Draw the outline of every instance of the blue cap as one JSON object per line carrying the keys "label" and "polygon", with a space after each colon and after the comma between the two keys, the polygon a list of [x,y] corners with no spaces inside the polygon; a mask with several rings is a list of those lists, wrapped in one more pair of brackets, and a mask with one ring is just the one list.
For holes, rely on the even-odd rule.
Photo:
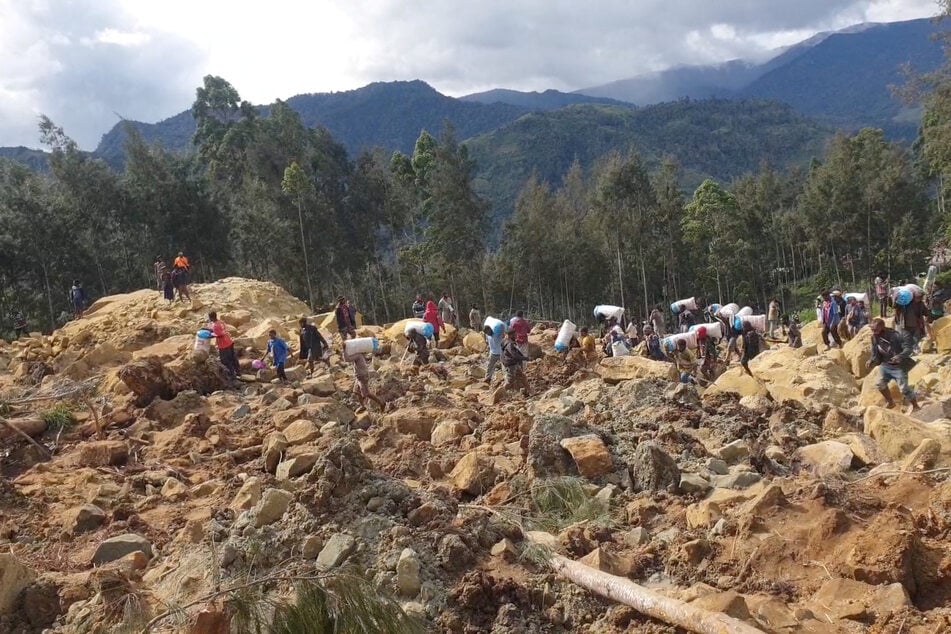
{"label": "blue cap", "polygon": [[912,292],[906,288],[900,288],[896,294],[895,303],[901,306],[906,306],[910,304],[912,300],[913,296]]}

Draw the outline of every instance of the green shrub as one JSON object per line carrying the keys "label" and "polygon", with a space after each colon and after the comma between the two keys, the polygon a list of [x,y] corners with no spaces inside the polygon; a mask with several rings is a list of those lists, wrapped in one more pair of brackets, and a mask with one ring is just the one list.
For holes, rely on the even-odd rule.
{"label": "green shrub", "polygon": [[53,431],[62,431],[67,430],[75,424],[75,419],[71,410],[68,406],[61,404],[47,411],[43,415],[43,419],[49,429]]}

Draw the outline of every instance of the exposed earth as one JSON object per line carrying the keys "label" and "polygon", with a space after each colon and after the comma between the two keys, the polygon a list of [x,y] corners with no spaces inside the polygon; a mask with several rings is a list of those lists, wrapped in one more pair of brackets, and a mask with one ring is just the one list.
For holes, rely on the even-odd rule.
{"label": "exposed earth", "polygon": [[[297,349],[296,324],[308,307],[270,283],[232,278],[194,288],[195,304],[166,307],[155,290],[99,299],[84,317],[47,336],[35,334],[0,349],[0,451],[0,632],[238,632],[243,596],[289,600],[303,576],[357,575],[433,632],[686,632],[597,595],[559,576],[545,563],[552,550],[657,592],[740,620],[764,632],[931,633],[951,630],[951,317],[937,323],[931,348],[910,375],[926,406],[912,417],[886,408],[866,367],[870,336],[867,328],[841,350],[825,350],[813,324],[804,328],[804,347],[796,351],[776,342],[751,363],[752,377],[733,367],[705,389],[670,382],[670,365],[634,357],[603,360],[592,367],[553,352],[554,327],[535,326],[527,371],[535,396],[508,395],[501,405],[491,406],[492,387],[484,383],[485,345],[479,334],[449,331],[431,365],[418,370],[404,356],[403,324],[361,327],[359,335],[379,337],[385,353],[372,360],[371,386],[392,405],[384,412],[362,409],[352,394],[352,372],[336,353],[309,378],[302,366],[288,368],[291,385],[272,384],[273,370],[251,370],[274,327]],[[233,387],[215,359],[192,358],[193,335],[213,308],[233,330],[244,373]],[[332,337],[332,319],[317,316],[326,337]]]}

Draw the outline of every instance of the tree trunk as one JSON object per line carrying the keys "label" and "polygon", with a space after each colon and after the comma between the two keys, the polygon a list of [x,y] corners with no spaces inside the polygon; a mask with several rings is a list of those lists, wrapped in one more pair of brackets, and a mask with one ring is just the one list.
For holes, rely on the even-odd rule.
{"label": "tree trunk", "polygon": [[628,579],[612,575],[553,553],[550,557],[550,562],[555,571],[580,586],[599,595],[631,607],[638,611],[651,617],[698,634],[764,634],[762,630],[722,613],[712,612],[681,601],[658,594],[633,582]]}
{"label": "tree trunk", "polygon": [[311,282],[307,250],[305,239],[304,224],[302,214],[302,198],[298,195],[298,208],[300,235],[301,239],[303,257],[305,269],[305,275],[308,292],[308,305],[312,312],[314,309],[314,295]]}
{"label": "tree trunk", "polygon": [[54,330],[56,326],[53,305],[51,290],[49,279],[47,262],[43,261],[42,260],[41,265],[43,272],[46,291],[48,302],[50,330]]}

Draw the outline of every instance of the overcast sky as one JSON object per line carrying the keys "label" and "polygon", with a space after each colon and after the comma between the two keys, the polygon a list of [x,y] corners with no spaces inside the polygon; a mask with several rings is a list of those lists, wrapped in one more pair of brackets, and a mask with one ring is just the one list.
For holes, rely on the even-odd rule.
{"label": "overcast sky", "polygon": [[297,0],[0,0],[0,145],[37,146],[37,115],[47,114],[88,150],[94,148],[102,135],[122,117],[153,122],[187,109],[204,74],[226,77],[246,99],[260,104],[301,93],[349,90],[376,81],[422,78],[443,93],[456,96],[497,87],[525,90],[574,90],[676,65],[762,57],[767,51],[805,39],[815,33],[869,21],[892,21],[931,16],[937,11],[934,0],[589,0]]}

